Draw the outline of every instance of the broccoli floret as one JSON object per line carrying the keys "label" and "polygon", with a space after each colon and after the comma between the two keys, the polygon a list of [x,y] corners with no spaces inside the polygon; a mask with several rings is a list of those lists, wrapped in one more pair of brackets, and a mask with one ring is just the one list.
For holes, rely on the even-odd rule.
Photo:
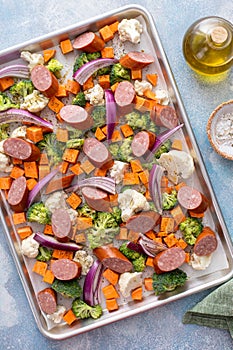
{"label": "broccoli floret", "polygon": [[102,309],[101,305],[97,304],[99,305],[90,306],[83,301],[79,299],[75,299],[72,304],[72,310],[77,318],[84,319],[91,317],[91,318],[95,319],[99,318],[102,314]]}
{"label": "broccoli floret", "polygon": [[51,221],[51,214],[47,207],[46,208],[43,202],[37,202],[33,204],[32,204],[27,211],[26,216],[28,221],[31,222],[36,222],[42,224],[49,224]]}
{"label": "broccoli floret", "polygon": [[87,53],[86,55],[88,60],[89,61],[101,58],[101,53],[99,52],[95,52],[91,53]]}
{"label": "broccoli floret", "polygon": [[85,106],[86,102],[85,96],[84,92],[80,92],[73,98],[72,103],[73,105],[77,105],[83,107]]}
{"label": "broccoli floret", "polygon": [[118,151],[117,158],[119,160],[125,162],[130,162],[133,158],[131,155],[132,151],[131,146],[132,140],[133,138],[131,137],[129,137],[125,139],[124,140],[120,146]]}
{"label": "broccoli floret", "polygon": [[69,138],[72,139],[76,139],[81,138],[82,134],[83,136],[83,131],[72,127],[68,125],[67,124],[67,129],[69,132]]}
{"label": "broccoli floret", "polygon": [[53,289],[60,294],[65,297],[74,298],[79,298],[82,294],[82,288],[79,283],[77,279],[65,281],[61,280],[55,279],[51,286],[52,288]]}
{"label": "broccoli floret", "polygon": [[163,192],[162,197],[162,206],[164,210],[169,210],[173,208],[174,208],[177,203],[177,192],[175,189],[170,192],[172,193]]}
{"label": "broccoli floret", "polygon": [[141,114],[139,111],[135,110],[130,113],[126,114],[125,117],[126,120],[128,125],[130,125],[133,130],[139,129],[140,130],[145,130],[157,133],[158,129],[150,117],[150,113],[148,112]]}
{"label": "broccoli floret", "polygon": [[73,68],[73,73],[74,73],[83,65],[88,62],[87,54],[86,53],[82,53],[82,54],[78,56],[75,60]]}
{"label": "broccoli floret", "polygon": [[13,97],[17,99],[21,97],[25,98],[28,95],[32,93],[34,89],[35,89],[31,80],[22,80],[18,82],[11,86],[10,90],[9,90]]}
{"label": "broccoli floret", "polygon": [[46,152],[48,157],[50,161],[50,165],[56,165],[60,162],[62,161],[62,157],[66,144],[61,142],[57,140],[56,135],[57,134],[51,133],[47,133],[46,135],[45,133],[43,140],[39,141],[37,144],[40,150]]}
{"label": "broccoli floret", "polygon": [[94,131],[99,127],[101,127],[105,125],[106,123],[106,110],[105,106],[95,106],[93,110],[92,111],[91,115],[94,121],[93,129]]}
{"label": "broccoli floret", "polygon": [[113,240],[115,236],[119,231],[119,227],[117,222],[115,219],[114,215],[111,213],[101,212],[97,212],[97,216],[94,220],[93,225],[89,230],[88,235],[88,239],[91,250],[102,245],[111,243]]}
{"label": "broccoli floret", "polygon": [[89,217],[93,219],[94,220],[96,218],[97,214],[97,212],[93,209],[88,206],[89,205],[85,203],[82,207],[77,209],[78,215],[78,216]]}
{"label": "broccoli floret", "polygon": [[135,272],[140,272],[144,271],[144,270],[146,266],[146,257],[142,255],[139,258],[132,261],[132,264],[134,268]]}
{"label": "broccoli floret", "polygon": [[154,154],[154,157],[157,159],[159,159],[162,154],[165,153],[169,152],[170,148],[171,150],[171,145],[172,143],[170,139],[168,139],[168,140],[164,142]]}
{"label": "broccoli floret", "polygon": [[109,150],[112,156],[117,159],[118,152],[120,147],[117,143],[113,143],[109,145]]}
{"label": "broccoli floret", "polygon": [[113,207],[112,210],[112,214],[114,217],[116,222],[119,224],[122,222],[121,215],[121,209],[118,207]]}
{"label": "broccoli floret", "polygon": [[1,124],[0,127],[0,141],[3,140],[7,139],[9,137],[8,133],[9,125],[7,124]]}
{"label": "broccoli floret", "polygon": [[159,295],[168,291],[172,291],[176,289],[177,287],[182,286],[184,285],[187,279],[187,274],[183,271],[179,269],[175,269],[175,270],[159,274],[154,273],[153,276],[153,288],[155,292],[156,295]]}
{"label": "broccoli floret", "polygon": [[60,78],[61,77],[60,72],[63,68],[63,64],[58,61],[57,59],[53,58],[48,62],[47,68],[58,78]]}
{"label": "broccoli floret", "polygon": [[66,148],[70,148],[81,149],[84,143],[84,139],[71,139],[67,141],[66,144]]}
{"label": "broccoli floret", "polygon": [[101,68],[97,70],[95,74],[98,76],[103,75],[109,75],[111,71],[111,66],[109,66],[107,67]]}
{"label": "broccoli floret", "polygon": [[4,93],[0,92],[0,111],[4,111],[11,108],[19,108],[19,105],[18,104],[14,104],[8,96]]}
{"label": "broccoli floret", "polygon": [[195,218],[187,217],[184,221],[180,223],[179,228],[182,231],[184,239],[188,245],[194,245],[196,241],[196,239],[202,231],[203,230],[203,226],[200,220],[201,219]]}
{"label": "broccoli floret", "polygon": [[41,246],[39,248],[39,252],[37,256],[36,255],[36,260],[46,262],[50,260],[52,256],[52,250],[49,249],[45,247]]}
{"label": "broccoli floret", "polygon": [[117,63],[112,66],[110,74],[110,84],[112,85],[116,83],[116,82],[120,82],[126,80],[130,81],[131,77],[130,74],[130,70],[126,68],[125,68],[119,63]]}

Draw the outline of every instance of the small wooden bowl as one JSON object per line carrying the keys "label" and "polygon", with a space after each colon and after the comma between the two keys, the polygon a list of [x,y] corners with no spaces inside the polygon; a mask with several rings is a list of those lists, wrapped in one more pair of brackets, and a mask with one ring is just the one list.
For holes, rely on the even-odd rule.
{"label": "small wooden bowl", "polygon": [[[233,160],[233,100],[220,104],[218,107],[217,106],[210,116],[207,123],[207,135],[211,145],[216,152],[223,157],[230,160]],[[231,124],[231,133],[232,131],[231,137],[228,133]]]}

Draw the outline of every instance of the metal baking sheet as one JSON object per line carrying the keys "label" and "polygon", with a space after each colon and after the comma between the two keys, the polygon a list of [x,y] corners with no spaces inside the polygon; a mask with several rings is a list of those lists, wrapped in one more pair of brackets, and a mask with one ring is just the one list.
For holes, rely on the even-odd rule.
{"label": "metal baking sheet", "polygon": [[[156,59],[156,69],[159,73],[159,78],[163,86],[168,90],[170,98],[181,123],[184,123],[183,136],[188,150],[194,159],[196,172],[196,178],[193,184],[198,186],[206,196],[212,201],[209,210],[208,219],[218,233],[219,248],[213,259],[212,268],[204,271],[188,271],[189,279],[185,286],[176,291],[156,297],[153,293],[149,293],[140,303],[131,301],[122,304],[117,312],[109,313],[105,310],[102,318],[95,320],[90,319],[77,322],[72,326],[65,325],[54,327],[49,326],[41,312],[36,299],[36,292],[37,286],[30,271],[30,265],[20,251],[20,243],[12,219],[11,213],[3,193],[1,193],[1,209],[0,214],[7,240],[32,311],[39,329],[44,336],[57,340],[67,338],[122,319],[178,299],[200,291],[220,284],[231,278],[233,274],[233,250],[231,240],[210,182],[190,125],[189,120],[184,108],[175,82],[160,40],[152,17],[145,8],[135,5],[129,5],[69,27],[26,42],[2,51],[0,55],[0,67],[19,62],[20,52],[26,50],[33,52],[40,52],[45,49],[54,47],[58,48],[60,41],[68,38],[73,39],[80,34],[88,30],[96,31],[104,25],[112,23],[116,20],[120,21],[124,18],[140,18],[143,23],[145,33],[149,39],[144,45]],[[73,62],[75,56],[70,55],[65,64],[68,68]]]}

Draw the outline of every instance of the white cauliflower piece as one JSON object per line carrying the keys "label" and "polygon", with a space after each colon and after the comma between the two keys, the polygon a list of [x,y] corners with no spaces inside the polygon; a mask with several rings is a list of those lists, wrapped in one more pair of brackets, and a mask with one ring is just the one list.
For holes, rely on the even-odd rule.
{"label": "white cauliflower piece", "polygon": [[63,316],[66,310],[67,309],[63,306],[59,305],[57,305],[57,307],[56,311],[52,314],[47,314],[47,318],[52,321],[56,324],[62,323],[60,322],[63,320]]}
{"label": "white cauliflower piece", "polygon": [[67,211],[68,215],[69,213],[70,219],[73,225],[75,224],[77,220],[78,212],[72,208],[68,208]]}
{"label": "white cauliflower piece", "polygon": [[204,270],[209,266],[211,262],[212,254],[205,256],[198,256],[194,253],[191,255],[190,264],[194,270]]}
{"label": "white cauliflower piece", "polygon": [[163,105],[168,105],[169,103],[169,96],[167,91],[162,89],[158,89],[155,91],[156,97],[156,98],[158,102],[159,103]]}
{"label": "white cauliflower piece", "polygon": [[23,240],[21,246],[21,250],[23,254],[24,255],[30,258],[34,258],[38,255],[39,251],[39,246],[40,244],[35,240],[34,239],[34,234],[31,235]]}
{"label": "white cauliflower piece", "polygon": [[118,200],[119,206],[122,212],[121,215],[122,220],[125,222],[133,215],[137,212],[142,210],[146,211],[150,209],[149,203],[147,201],[144,195],[135,190],[129,189],[128,189],[118,195]]}
{"label": "white cauliflower piece", "polygon": [[114,163],[112,167],[110,169],[110,176],[115,180],[116,184],[118,184],[122,181],[124,177],[124,173],[127,165],[128,164],[120,161],[114,161]]}
{"label": "white cauliflower piece", "polygon": [[4,172],[7,173],[11,172],[12,168],[13,168],[13,164],[11,162],[10,157],[9,157],[3,153],[0,153],[0,172]]}
{"label": "white cauliflower piece", "polygon": [[136,272],[132,273],[128,272],[124,272],[126,273],[121,274],[119,280],[119,287],[120,291],[124,298],[125,297],[129,297],[131,291],[141,286],[142,286],[142,272]]}
{"label": "white cauliflower piece", "polygon": [[97,106],[98,105],[103,105],[104,103],[104,91],[102,87],[98,84],[97,83],[94,87],[85,91],[84,92],[86,100],[90,101],[90,104]]}
{"label": "white cauliflower piece", "polygon": [[28,51],[22,51],[20,57],[22,58],[29,63],[28,66],[28,67],[31,71],[36,65],[43,65],[44,63],[44,58],[42,54],[35,53],[31,53]]}
{"label": "white cauliflower piece", "polygon": [[143,96],[144,91],[147,90],[152,90],[152,84],[145,80],[139,81],[140,80],[135,80],[134,86],[136,94],[140,96]]}
{"label": "white cauliflower piece", "polygon": [[15,138],[19,137],[24,138],[26,137],[26,134],[27,126],[21,126],[16,128],[12,131],[11,136],[11,137]]}
{"label": "white cauliflower piece", "polygon": [[66,199],[66,194],[62,191],[56,191],[49,195],[45,201],[45,205],[49,210],[52,214],[56,209],[65,209],[67,208]]}
{"label": "white cauliflower piece", "polygon": [[92,256],[87,253],[87,252],[83,250],[80,250],[76,252],[75,255],[73,259],[75,262],[79,262],[82,266],[82,275],[86,275],[90,269],[94,261]]}
{"label": "white cauliflower piece", "polygon": [[4,150],[3,145],[5,141],[6,140],[2,140],[1,142],[0,140],[0,151],[1,153],[5,153]]}
{"label": "white cauliflower piece", "polygon": [[141,38],[141,34],[143,30],[143,28],[140,22],[136,19],[123,19],[118,25],[118,32],[120,40],[123,42],[127,41],[127,40],[135,44],[139,43]]}
{"label": "white cauliflower piece", "polygon": [[171,150],[171,151],[162,154],[158,160],[159,164],[163,167],[164,167],[168,174],[168,178],[175,184],[177,184],[180,176],[184,179],[185,179],[189,178],[193,173],[195,169],[193,159],[191,155],[184,151],[175,150]]}
{"label": "white cauliflower piece", "polygon": [[49,99],[42,94],[37,90],[34,90],[31,94],[27,95],[24,99],[24,101],[20,106],[21,109],[25,109],[33,113],[39,112],[40,111],[44,109],[47,105],[49,101]]}

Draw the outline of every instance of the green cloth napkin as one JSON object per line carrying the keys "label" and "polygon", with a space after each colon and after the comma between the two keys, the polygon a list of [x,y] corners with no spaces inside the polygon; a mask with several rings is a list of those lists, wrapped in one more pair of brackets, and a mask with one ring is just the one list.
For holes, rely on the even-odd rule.
{"label": "green cloth napkin", "polygon": [[191,310],[189,310],[185,313],[182,321],[186,324],[189,323],[205,326],[224,329],[228,329],[233,339],[233,278],[227,282],[216,289],[212,292],[200,302],[194,306]]}

